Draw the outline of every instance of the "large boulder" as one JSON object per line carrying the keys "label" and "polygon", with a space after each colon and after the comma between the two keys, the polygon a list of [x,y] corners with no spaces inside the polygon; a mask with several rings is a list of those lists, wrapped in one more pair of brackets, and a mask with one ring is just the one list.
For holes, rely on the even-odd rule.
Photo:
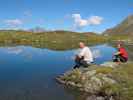
{"label": "large boulder", "polygon": [[[93,65],[86,68],[73,69],[58,77],[57,78],[58,82],[59,82],[66,85],[64,86],[71,86],[76,88],[81,91],[87,92],[88,93],[93,95],[89,97],[88,96],[88,100],[118,100],[117,96],[121,100],[132,100],[132,97],[127,96],[129,95],[133,95],[133,87],[132,89],[133,83],[133,76],[132,72],[133,68],[133,63],[131,62],[126,63],[118,65],[116,63],[110,62],[106,62],[100,65]],[[91,98],[95,98],[96,99],[91,99]],[[122,94],[121,96],[119,95]],[[123,99],[124,98],[126,99]]]}

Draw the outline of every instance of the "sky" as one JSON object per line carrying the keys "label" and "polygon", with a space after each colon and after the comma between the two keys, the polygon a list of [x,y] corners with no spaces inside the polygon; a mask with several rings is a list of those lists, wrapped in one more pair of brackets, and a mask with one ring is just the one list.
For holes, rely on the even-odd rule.
{"label": "sky", "polygon": [[128,16],[133,14],[133,0],[0,0],[0,13],[1,11],[0,18],[0,29],[30,29],[36,27],[41,27],[47,30],[66,30],[70,31],[87,32],[98,32],[98,33],[102,32],[107,29],[113,27],[118,24]]}

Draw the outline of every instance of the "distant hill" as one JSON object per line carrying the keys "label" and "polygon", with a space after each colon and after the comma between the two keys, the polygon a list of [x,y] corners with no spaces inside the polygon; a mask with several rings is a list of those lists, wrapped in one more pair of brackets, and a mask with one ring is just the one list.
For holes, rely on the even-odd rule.
{"label": "distant hill", "polygon": [[44,28],[38,27],[33,28],[28,30],[21,30],[23,29],[19,30],[0,30],[0,34],[3,33],[18,33],[19,34],[20,33],[29,34],[33,33],[31,34],[38,33],[38,34],[51,33],[48,35],[52,35],[52,33],[55,34],[63,35],[66,34],[70,35],[70,36],[79,34],[83,36],[90,36],[95,35],[99,36],[99,34],[92,32],[81,32],[83,33],[71,31],[59,30],[53,30],[55,31],[49,30],[45,30]]}
{"label": "distant hill", "polygon": [[99,35],[97,33],[91,32],[84,32],[84,34],[89,35],[87,36],[94,35]]}
{"label": "distant hill", "polygon": [[42,48],[46,48],[59,50],[63,49],[63,50],[72,48],[76,48],[78,47],[78,43],[82,41],[83,42],[84,42],[88,45],[92,45],[96,44],[105,43],[106,39],[107,40],[104,36],[95,34],[96,33],[81,33],[69,31],[58,30],[54,31],[50,31],[40,32],[40,31],[36,33],[27,31],[17,30],[0,30],[0,44],[3,45],[27,45]]}
{"label": "distant hill", "polygon": [[133,15],[128,16],[124,21],[123,21],[119,24],[113,28],[109,29],[108,29],[102,34],[106,34],[107,36],[107,34],[112,35],[117,35],[115,34],[120,35],[133,35]]}
{"label": "distant hill", "polygon": [[46,32],[46,30],[44,28],[40,27],[37,26],[37,27],[30,29],[27,31],[35,33]]}

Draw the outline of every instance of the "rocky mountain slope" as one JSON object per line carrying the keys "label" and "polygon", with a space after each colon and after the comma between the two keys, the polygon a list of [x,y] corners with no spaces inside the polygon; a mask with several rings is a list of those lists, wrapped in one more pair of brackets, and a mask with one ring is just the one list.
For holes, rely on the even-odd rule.
{"label": "rocky mountain slope", "polygon": [[126,19],[116,26],[114,28],[108,29],[104,32],[104,34],[108,34],[112,35],[116,34],[125,35],[133,35],[133,15],[131,15],[126,18]]}

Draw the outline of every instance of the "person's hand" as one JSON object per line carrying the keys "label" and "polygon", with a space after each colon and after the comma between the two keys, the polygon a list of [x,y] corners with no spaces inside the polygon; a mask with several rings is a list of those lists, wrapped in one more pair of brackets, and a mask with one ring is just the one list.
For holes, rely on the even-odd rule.
{"label": "person's hand", "polygon": [[79,58],[78,55],[75,55],[75,59]]}
{"label": "person's hand", "polygon": [[115,56],[117,54],[115,53],[112,55]]}
{"label": "person's hand", "polygon": [[77,56],[79,55],[75,55],[75,58],[79,57]]}
{"label": "person's hand", "polygon": [[119,54],[119,52],[115,52],[117,53],[114,53],[114,56]]}

